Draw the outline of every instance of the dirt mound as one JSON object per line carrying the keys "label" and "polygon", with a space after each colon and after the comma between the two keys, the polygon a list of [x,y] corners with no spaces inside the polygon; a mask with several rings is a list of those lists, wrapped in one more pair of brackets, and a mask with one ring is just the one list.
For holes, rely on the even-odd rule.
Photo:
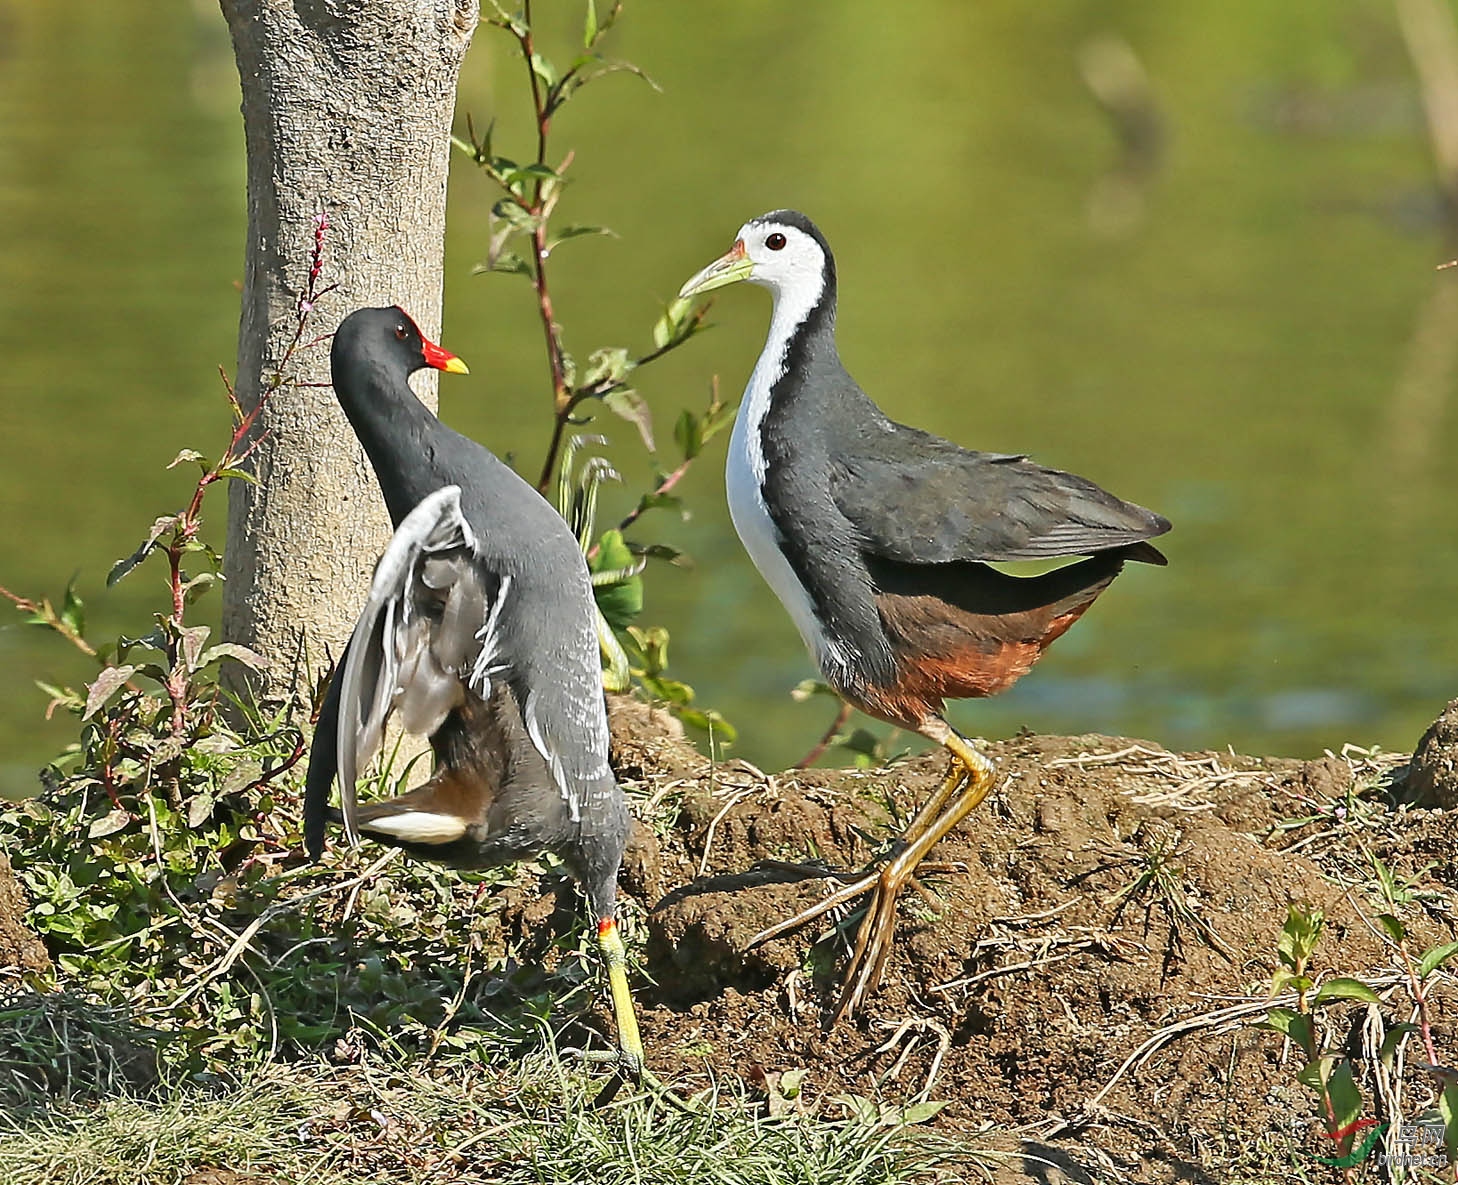
{"label": "dirt mound", "polygon": [[[1307,763],[1210,754],[1176,755],[1142,742],[1102,737],[1026,737],[988,746],[1002,781],[987,803],[934,850],[919,893],[907,891],[900,902],[895,953],[862,1018],[825,1028],[858,914],[827,918],[748,950],[759,930],[818,901],[839,884],[824,868],[855,873],[873,859],[945,773],[946,760],[931,753],[880,771],[807,771],[768,776],[740,761],[713,767],[637,709],[618,709],[613,718],[619,773],[632,780],[646,821],[627,866],[623,887],[650,905],[643,1025],[651,1063],[664,1077],[692,1088],[728,1072],[773,1086],[784,1072],[806,1070],[795,1105],[815,1107],[838,1095],[890,1106],[941,1101],[937,1124],[967,1130],[996,1124],[1043,1148],[1124,1180],[1220,1180],[1221,1148],[1299,1130],[1314,1108],[1274,1035],[1251,1027],[1265,1012],[1280,930],[1291,904],[1321,906],[1328,922],[1315,962],[1321,973],[1382,977],[1393,957],[1368,920],[1380,911],[1359,889],[1378,854],[1402,876],[1439,894],[1453,885],[1458,822],[1436,810],[1371,808],[1362,797],[1384,770],[1361,755]],[[1448,926],[1420,917],[1411,926],[1422,947],[1453,938]],[[1444,995],[1438,1009],[1446,1024],[1454,1002]]]}

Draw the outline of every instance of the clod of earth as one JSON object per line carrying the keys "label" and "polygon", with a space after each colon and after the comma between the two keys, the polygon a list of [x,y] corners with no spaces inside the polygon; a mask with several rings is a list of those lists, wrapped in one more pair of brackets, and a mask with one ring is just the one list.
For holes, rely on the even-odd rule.
{"label": "clod of earth", "polygon": [[1450,809],[1458,806],[1458,698],[1449,703],[1421,738],[1413,755],[1405,788],[1415,802]]}

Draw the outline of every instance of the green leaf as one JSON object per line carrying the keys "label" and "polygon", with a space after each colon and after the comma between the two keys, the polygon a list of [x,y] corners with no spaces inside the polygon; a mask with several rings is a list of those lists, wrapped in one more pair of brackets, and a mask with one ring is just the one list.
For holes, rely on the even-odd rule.
{"label": "green leaf", "polygon": [[[636,571],[634,575],[608,585],[594,587],[594,594],[599,610],[610,626],[622,629],[641,613],[643,605],[643,581]],[[604,533],[599,540],[597,553],[589,566],[594,573],[629,570],[635,570],[636,560],[620,532],[614,529]]]}
{"label": "green leaf", "polygon": [[584,225],[568,225],[548,238],[545,245],[546,249],[549,254],[561,243],[573,239],[590,236],[600,236],[617,237],[614,231],[604,226]]}
{"label": "green leaf", "polygon": [[1276,1032],[1289,1037],[1292,1021],[1301,1014],[1290,1009],[1277,1007],[1271,1009],[1263,1020],[1256,1023],[1255,1027]]}
{"label": "green leaf", "polygon": [[205,473],[209,467],[203,454],[194,449],[186,448],[180,451],[166,467],[169,470],[187,462],[198,462]]}
{"label": "green leaf", "polygon": [[180,632],[181,652],[186,671],[193,672],[199,668],[202,651],[207,639],[211,632],[211,627],[204,625],[182,628]]}
{"label": "green leaf", "polygon": [[705,443],[725,428],[733,425],[738,405],[719,402],[716,392],[701,421],[702,439]]}
{"label": "green leaf", "polygon": [[677,549],[663,544],[640,544],[630,543],[629,545],[634,555],[642,558],[659,560],[681,567],[691,567],[692,563],[689,557]]}
{"label": "green leaf", "polygon": [[669,633],[664,627],[658,626],[645,628],[633,626],[628,628],[628,635],[642,656],[641,666],[648,676],[658,675],[666,668],[668,661]]}
{"label": "green leaf", "polygon": [[1327,1081],[1337,1060],[1334,1054],[1324,1054],[1309,1061],[1296,1075],[1298,1081],[1320,1095],[1324,1093]]}
{"label": "green leaf", "polygon": [[651,509],[665,508],[679,511],[680,517],[686,521],[689,515],[683,508],[683,499],[676,495],[657,492],[650,492],[641,497],[638,508],[639,515]]}
{"label": "green leaf", "polygon": [[1458,1085],[1450,1084],[1444,1086],[1437,1102],[1438,1111],[1443,1120],[1445,1149],[1450,1163],[1458,1162]]}
{"label": "green leaf", "polygon": [[115,834],[127,828],[131,822],[131,817],[126,811],[119,809],[112,809],[108,814],[92,822],[88,828],[88,838],[93,840],[107,837]]}
{"label": "green leaf", "polygon": [[259,482],[255,475],[245,470],[233,466],[218,470],[218,477],[241,481],[257,486]]}
{"label": "green leaf", "polygon": [[135,568],[154,548],[161,535],[179,521],[179,515],[166,515],[156,519],[149,530],[148,535],[132,554],[115,562],[106,579],[107,588],[113,586]]}
{"label": "green leaf", "polygon": [[950,1100],[929,1100],[911,1105],[902,1110],[899,1120],[901,1125],[913,1125],[926,1122],[941,1112],[948,1104]]}
{"label": "green leaf", "polygon": [[1394,944],[1400,945],[1406,937],[1406,932],[1403,924],[1395,915],[1383,913],[1377,916],[1377,920]]}
{"label": "green leaf", "polygon": [[685,724],[711,735],[718,744],[731,745],[737,741],[738,736],[737,729],[716,710],[684,706],[678,713],[679,719]]}
{"label": "green leaf", "polygon": [[130,637],[124,634],[118,639],[117,648],[118,656],[124,658],[128,656],[131,650],[139,646],[159,652],[165,652],[167,641],[166,636],[160,628],[155,628],[147,634],[139,637]]}
{"label": "green leaf", "polygon": [[508,197],[502,197],[492,207],[493,215],[505,222],[514,229],[525,232],[534,231],[541,220],[522,206],[518,201]]}
{"label": "green leaf", "polygon": [[1283,963],[1294,971],[1303,972],[1324,927],[1324,912],[1318,908],[1293,905],[1288,908],[1288,916],[1278,941],[1278,953]]}
{"label": "green leaf", "polygon": [[501,251],[494,260],[475,265],[472,269],[472,274],[500,273],[507,274],[519,274],[530,278],[533,270],[525,259],[513,252]]}
{"label": "green leaf", "polygon": [[694,694],[692,688],[679,681],[658,676],[645,675],[640,678],[645,689],[656,698],[681,708],[691,703]]}
{"label": "green leaf", "polygon": [[595,0],[587,0],[583,40],[584,49],[591,50],[599,35],[598,21]]}
{"label": "green leaf", "polygon": [[586,374],[582,381],[582,386],[588,388],[598,385],[607,385],[622,381],[633,367],[628,352],[624,347],[612,347],[595,350],[589,357]]}
{"label": "green leaf", "polygon": [[78,637],[85,635],[85,618],[84,603],[75,590],[76,577],[73,577],[66,587],[62,606],[57,616],[63,625]]}
{"label": "green leaf", "polygon": [[209,820],[216,804],[217,795],[210,790],[205,790],[193,797],[187,804],[186,821],[189,828],[193,830],[198,830]]}
{"label": "green leaf", "polygon": [[880,1121],[880,1109],[874,1101],[862,1096],[850,1094],[838,1094],[830,1097],[829,1101],[841,1105],[855,1122],[863,1126],[872,1126]]}
{"label": "green leaf", "polygon": [[1394,873],[1388,865],[1374,854],[1371,859],[1380,890],[1385,900],[1394,905],[1404,904],[1411,900],[1411,894],[1404,886],[1400,885]]}
{"label": "green leaf", "polygon": [[182,583],[182,588],[186,603],[192,604],[215,583],[221,582],[223,578],[222,573],[208,572],[202,572]]}
{"label": "green leaf", "polygon": [[631,686],[631,665],[629,655],[618,634],[607,622],[600,609],[595,612],[595,623],[602,661],[604,689],[610,692],[627,692]]}
{"label": "green leaf", "polygon": [[1388,1027],[1386,1031],[1378,1053],[1381,1064],[1390,1072],[1392,1069],[1396,1051],[1403,1038],[1418,1031],[1419,1027],[1415,1023],[1401,1022]]}
{"label": "green leaf", "polygon": [[850,735],[840,742],[841,746],[851,752],[874,758],[880,755],[881,745],[879,740],[874,733],[864,728],[855,728]]}
{"label": "green leaf", "polygon": [[1298,1013],[1290,1024],[1287,1036],[1311,1057],[1316,1053],[1317,1045],[1313,1019],[1309,1014],[1302,1014]]}
{"label": "green leaf", "polygon": [[698,323],[693,318],[694,303],[690,300],[676,299],[667,304],[653,327],[652,336],[655,348],[662,349],[691,335]]}
{"label": "green leaf", "polygon": [[136,667],[129,665],[109,667],[100,672],[94,681],[87,685],[88,690],[82,720],[90,719],[118,691],[123,687],[136,671]]}
{"label": "green leaf", "polygon": [[1451,942],[1428,949],[1421,957],[1418,969],[1419,979],[1426,979],[1431,973],[1458,953],[1458,942]]}
{"label": "green leaf", "polygon": [[803,1067],[784,1071],[780,1076],[778,1084],[778,1091],[785,1099],[794,1099],[800,1095],[804,1079],[809,1073],[808,1069]]}
{"label": "green leaf", "polygon": [[55,708],[60,707],[70,710],[80,710],[84,708],[84,700],[76,693],[68,688],[63,688],[37,679],[34,684],[49,697],[49,702],[46,712],[46,718],[50,718]]}
{"label": "green leaf", "polygon": [[[1342,1059],[1332,1070],[1326,1080],[1326,1095],[1335,1114],[1337,1128],[1348,1127],[1360,1117],[1362,1108],[1362,1095],[1355,1082],[1350,1062]],[[1342,1148],[1345,1153],[1350,1148]]]}
{"label": "green leaf", "polygon": [[812,679],[804,679],[790,692],[791,698],[797,702],[803,702],[817,695],[824,695],[839,699],[838,693],[827,683],[822,680]]}
{"label": "green leaf", "polygon": [[608,409],[621,418],[634,424],[646,449],[651,453],[656,451],[654,441],[651,410],[646,400],[633,388],[622,388],[606,394],[603,400]]}
{"label": "green leaf", "polygon": [[222,642],[209,648],[199,656],[198,670],[224,659],[230,659],[256,671],[266,669],[270,664],[266,658],[247,647],[238,643]]}
{"label": "green leaf", "polygon": [[699,455],[703,444],[703,432],[698,416],[684,408],[675,424],[674,432],[675,440],[681,451],[685,460],[693,460]]}
{"label": "green leaf", "polygon": [[1379,997],[1368,985],[1354,978],[1338,977],[1327,981],[1320,986],[1314,998],[1314,1003],[1321,1004],[1341,1000],[1357,1000],[1368,1003],[1376,1004],[1380,1003]]}
{"label": "green leaf", "polygon": [[539,53],[533,52],[531,56],[531,67],[534,74],[543,81],[548,88],[554,87],[559,79],[558,72],[551,62]]}

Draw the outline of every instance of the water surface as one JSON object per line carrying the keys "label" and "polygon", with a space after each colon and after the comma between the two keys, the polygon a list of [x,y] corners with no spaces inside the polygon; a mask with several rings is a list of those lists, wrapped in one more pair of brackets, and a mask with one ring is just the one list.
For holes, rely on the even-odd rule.
{"label": "water surface", "polygon": [[[1167,570],[1134,567],[1013,693],[956,711],[971,733],[1105,730],[1191,746],[1314,754],[1348,740],[1405,749],[1458,687],[1453,389],[1458,277],[1431,271],[1445,255],[1420,104],[1391,10],[1366,0],[1202,5],[927,1],[815,4],[720,2],[629,6],[615,49],[655,75],[663,95],[625,77],[606,80],[560,117],[558,146],[577,150],[563,221],[607,223],[620,237],[568,243],[557,258],[554,295],[574,353],[614,344],[644,348],[657,306],[761,210],[796,205],[819,221],[839,257],[841,351],[852,372],[892,415],[980,448],[1022,452],[1086,475],[1173,518]],[[0,0],[0,584],[55,597],[75,573],[99,635],[143,628],[163,589],[155,571],[103,591],[106,568],[185,495],[185,478],[162,469],[183,445],[215,453],[227,428],[215,367],[233,360],[244,231],[244,170],[236,81],[223,19],[203,1],[95,2],[79,22],[61,6]],[[740,753],[770,767],[795,759],[826,723],[826,703],[793,704],[787,691],[812,671],[789,622],[738,547],[722,503],[722,437],[682,485],[693,518],[650,520],[639,534],[692,552],[695,568],[654,572],[646,617],[672,629],[674,670],[741,727]],[[534,473],[546,443],[548,394],[529,290],[521,279],[469,274],[484,253],[489,187],[465,164],[452,176],[444,342],[472,363],[472,377],[443,385],[443,415]],[[1128,40],[1149,74],[1168,136],[1162,158],[1139,178],[1144,214],[1114,229],[1089,206],[1122,158],[1115,130],[1079,77],[1079,49],[1110,33]],[[747,287],[722,294],[713,332],[642,377],[665,439],[679,407],[701,405],[712,374],[734,395],[750,372],[768,322],[768,295]],[[45,724],[35,678],[77,681],[88,667],[35,630],[0,631],[0,767],[16,786],[72,732],[67,722]],[[518,60],[498,33],[482,28],[466,65],[459,110],[498,121],[498,146],[527,153]],[[649,471],[629,426],[612,421],[613,454],[635,484]],[[580,27],[577,5],[544,3],[549,51]]]}

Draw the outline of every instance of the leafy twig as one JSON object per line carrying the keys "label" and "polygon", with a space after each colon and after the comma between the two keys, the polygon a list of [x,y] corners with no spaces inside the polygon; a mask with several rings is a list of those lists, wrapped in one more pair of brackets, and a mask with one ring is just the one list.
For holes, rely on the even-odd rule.
{"label": "leafy twig", "polygon": [[[524,0],[519,16],[499,8],[489,22],[513,36],[527,72],[533,108],[535,154],[526,166],[493,152],[491,127],[480,139],[468,118],[468,139],[453,137],[453,143],[470,157],[504,193],[491,212],[503,225],[493,232],[486,262],[477,270],[510,272],[527,276],[532,283],[546,351],[552,392],[553,426],[537,485],[544,494],[556,469],[567,430],[584,403],[595,398],[637,425],[651,452],[653,447],[647,408],[626,383],[627,375],[675,349],[701,328],[708,306],[692,309],[684,302],[672,302],[654,330],[654,349],[632,359],[621,348],[594,352],[585,379],[578,385],[575,366],[565,347],[562,329],[556,320],[547,263],[556,244],[583,235],[612,233],[601,226],[570,226],[553,235],[549,228],[574,155],[570,151],[555,168],[549,164],[553,115],[586,83],[615,72],[631,72],[653,83],[632,63],[606,61],[597,50],[623,8],[617,2],[601,17],[593,0],[587,2],[582,54],[564,71],[560,71],[539,50],[533,29],[531,0]],[[528,238],[530,261],[505,250],[506,242],[518,235]]]}

